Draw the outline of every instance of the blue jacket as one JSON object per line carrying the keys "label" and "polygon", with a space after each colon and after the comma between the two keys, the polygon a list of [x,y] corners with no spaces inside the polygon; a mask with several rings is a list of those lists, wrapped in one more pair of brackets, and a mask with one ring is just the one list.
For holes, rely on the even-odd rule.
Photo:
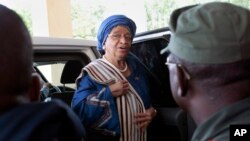
{"label": "blue jacket", "polygon": [[[114,136],[120,136],[120,128],[118,115],[117,110],[116,101],[114,97],[113,97],[109,88],[107,85],[100,84],[93,80],[91,78],[85,71],[83,76],[80,80],[76,91],[72,101],[72,108],[77,114],[80,118],[84,126],[89,130],[91,130],[99,134]],[[151,106],[150,95],[149,96],[150,91],[148,85],[148,81],[149,77],[144,67],[136,60],[132,56],[127,58],[128,65],[132,71],[131,75],[127,79],[137,92],[141,98],[143,102],[146,109]],[[103,93],[98,97],[96,96],[100,93]],[[97,101],[99,102],[92,102]]]}

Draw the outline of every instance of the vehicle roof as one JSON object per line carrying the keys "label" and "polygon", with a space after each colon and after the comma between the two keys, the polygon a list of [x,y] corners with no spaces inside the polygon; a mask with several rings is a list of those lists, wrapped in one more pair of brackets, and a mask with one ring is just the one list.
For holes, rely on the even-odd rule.
{"label": "vehicle roof", "polygon": [[87,55],[91,60],[94,60],[100,56],[100,55],[96,48],[97,44],[97,42],[93,40],[88,40],[71,38],[59,37],[32,37],[33,47],[35,53],[40,53],[44,54],[49,55],[57,53],[62,53],[65,55],[69,53],[83,53]]}
{"label": "vehicle roof", "polygon": [[33,47],[36,47],[34,48],[41,46],[39,47],[44,46],[76,46],[74,47],[89,46],[96,47],[97,43],[96,41],[92,40],[77,39],[73,38],[61,37],[32,37]]}

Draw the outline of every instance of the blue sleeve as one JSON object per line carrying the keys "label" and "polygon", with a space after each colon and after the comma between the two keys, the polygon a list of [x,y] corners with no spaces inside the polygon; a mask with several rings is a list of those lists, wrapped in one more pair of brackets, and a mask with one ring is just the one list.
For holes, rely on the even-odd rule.
{"label": "blue sleeve", "polygon": [[71,106],[72,106],[73,111],[79,116],[84,126],[96,128],[96,127],[106,129],[104,130],[113,131],[119,131],[119,122],[118,117],[115,100],[113,96],[111,95],[111,91],[107,85],[100,84],[92,80],[88,74],[86,74],[80,81],[77,89],[73,97]]}

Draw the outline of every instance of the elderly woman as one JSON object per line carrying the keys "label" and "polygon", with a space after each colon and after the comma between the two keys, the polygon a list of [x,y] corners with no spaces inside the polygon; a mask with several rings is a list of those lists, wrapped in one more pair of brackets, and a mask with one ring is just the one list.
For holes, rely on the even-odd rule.
{"label": "elderly woman", "polygon": [[136,25],[131,19],[123,15],[113,15],[104,20],[100,26],[98,33],[98,50],[103,54],[102,58],[96,60],[85,66],[77,80],[77,89],[72,101],[72,108],[79,116],[88,133],[88,141],[147,141],[147,127],[156,114],[156,110],[151,106],[149,93],[150,93],[148,82],[149,77],[146,72],[145,68],[135,59],[131,56],[129,54],[133,38],[136,32]]}

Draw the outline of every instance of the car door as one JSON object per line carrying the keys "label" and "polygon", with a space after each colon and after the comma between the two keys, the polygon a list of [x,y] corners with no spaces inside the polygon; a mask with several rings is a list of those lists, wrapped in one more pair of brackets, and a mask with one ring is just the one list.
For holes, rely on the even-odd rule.
{"label": "car door", "polygon": [[151,94],[152,104],[156,108],[158,113],[156,117],[153,121],[151,125],[150,132],[152,132],[152,136],[153,140],[162,141],[168,139],[166,138],[171,138],[176,141],[189,141],[195,127],[193,122],[191,118],[184,112],[180,109],[174,100],[171,93],[169,78],[169,74],[167,66],[165,64],[168,53],[160,54],[160,51],[167,46],[171,35],[169,28],[163,28],[152,31],[141,33],[135,36],[131,52],[147,69],[152,76],[152,80],[150,80],[150,86],[153,91]]}

